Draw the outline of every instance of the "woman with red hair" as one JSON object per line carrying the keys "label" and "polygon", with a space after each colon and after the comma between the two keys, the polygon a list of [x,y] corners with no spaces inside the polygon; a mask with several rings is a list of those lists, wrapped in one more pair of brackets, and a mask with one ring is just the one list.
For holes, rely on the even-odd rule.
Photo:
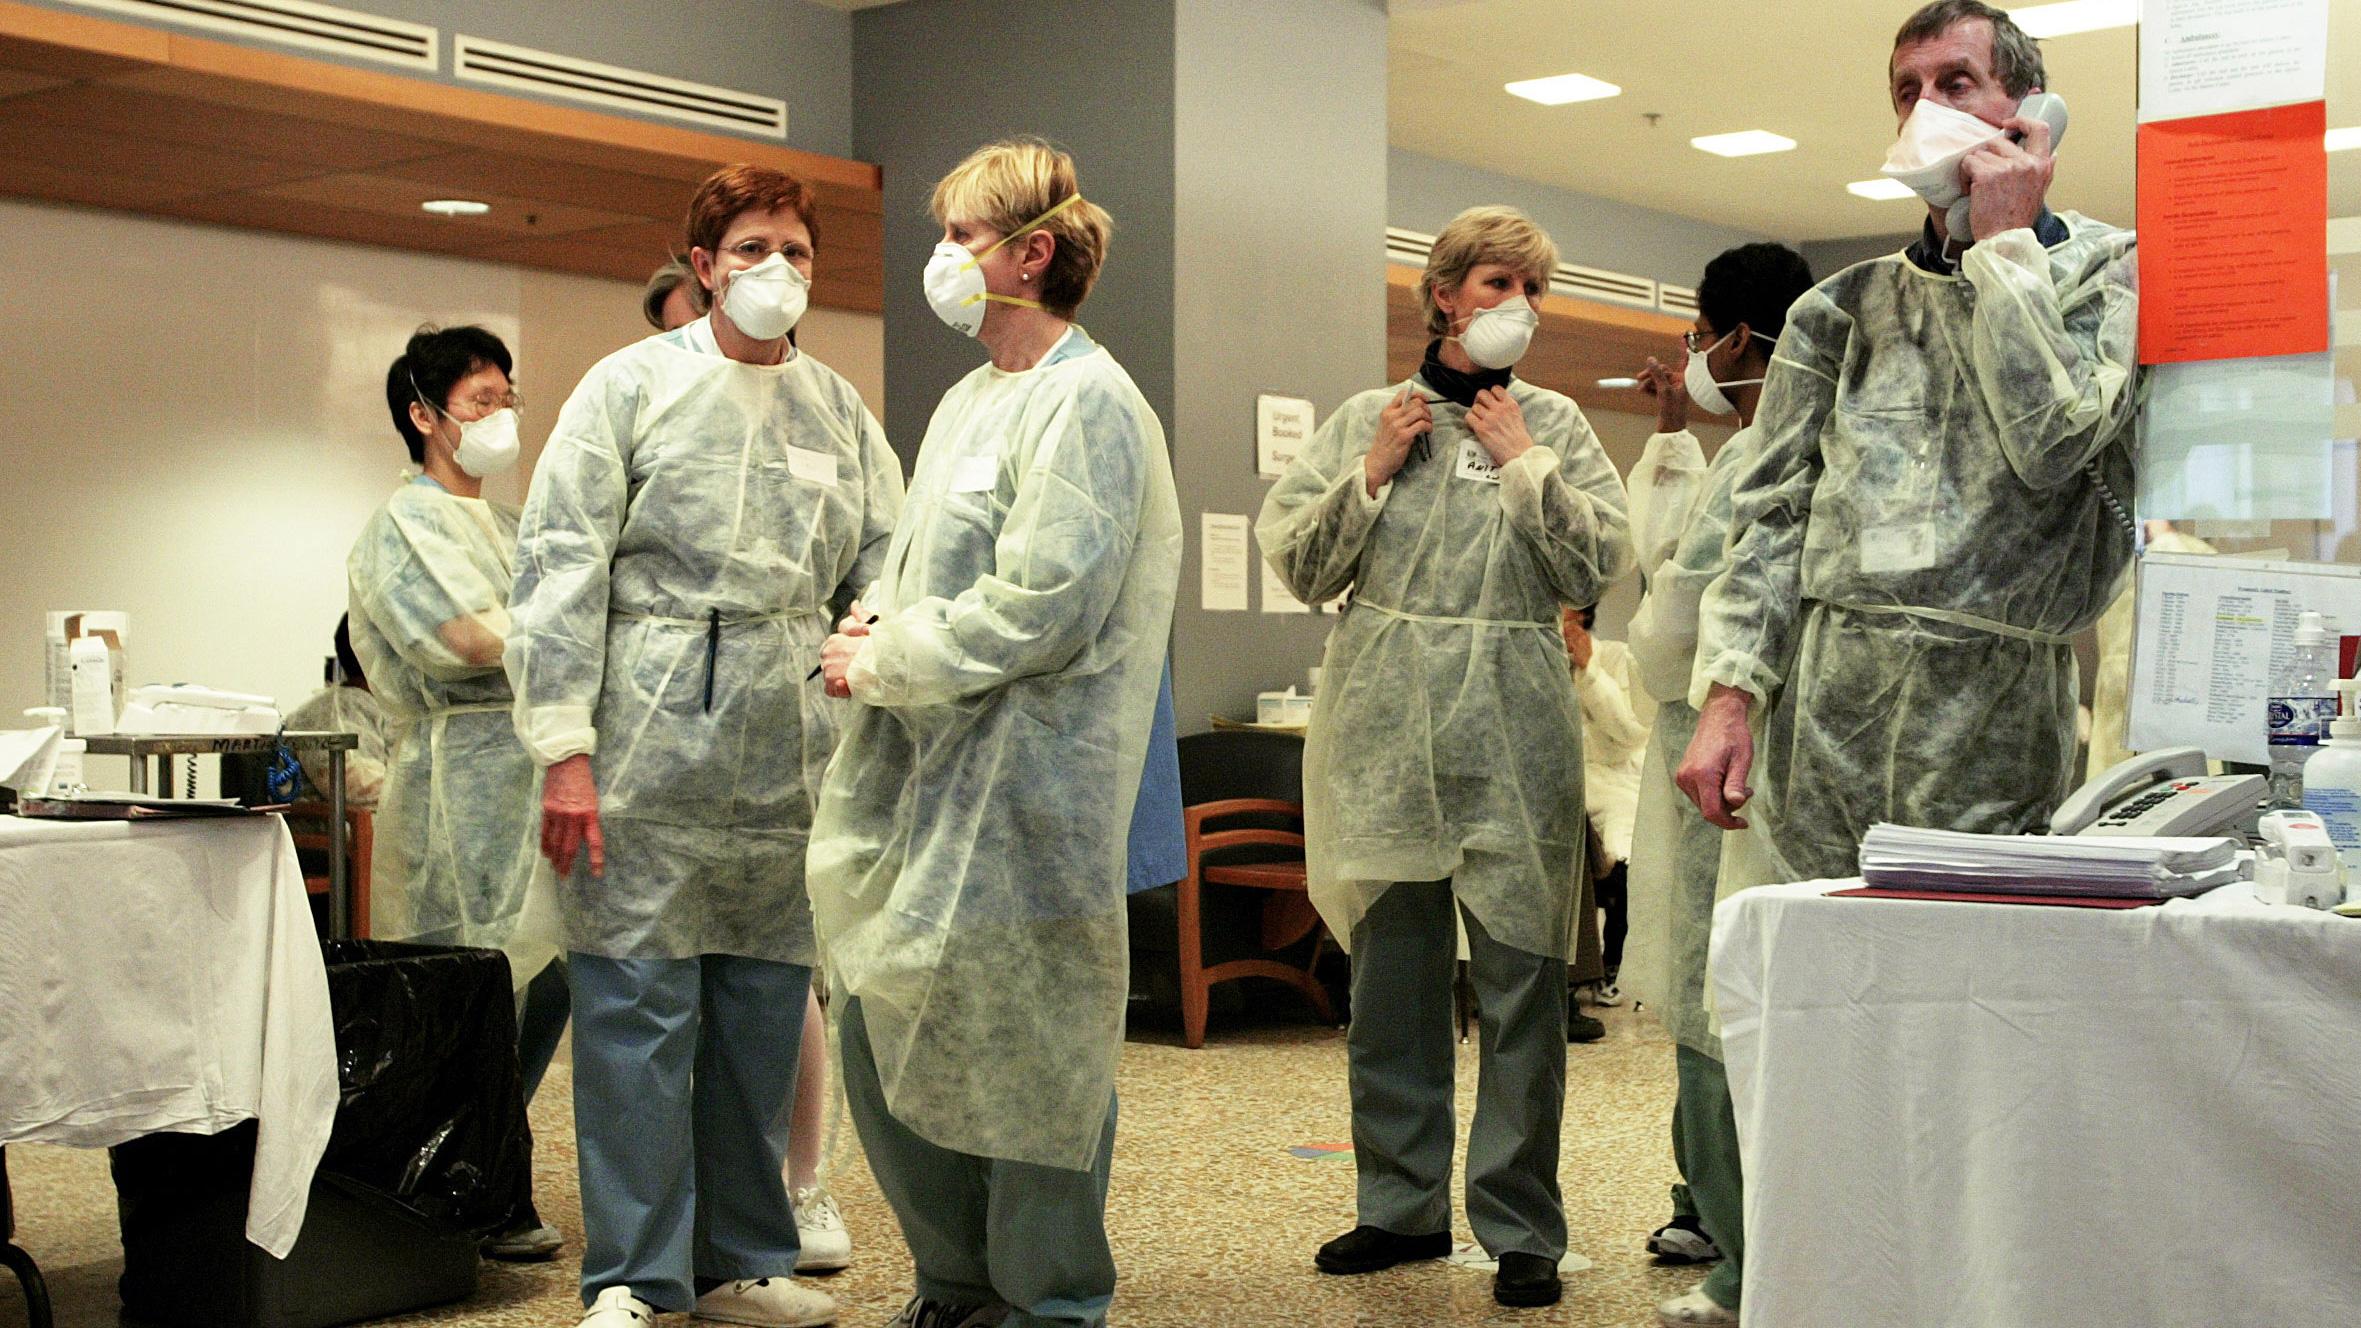
{"label": "woman with red hair", "polygon": [[792,1277],[800,1247],[781,1171],[814,945],[803,871],[814,793],[839,727],[813,670],[835,609],[875,577],[902,501],[902,474],[880,427],[849,382],[796,349],[789,334],[806,306],[816,248],[812,192],[798,179],[768,168],[737,166],[706,179],[689,208],[685,237],[696,277],[713,298],[706,317],[624,348],[593,367],[565,406],[539,466],[521,524],[507,657],[520,736],[546,772],[540,847],[556,872],[575,1022],[574,1075],[585,1235],[584,1328],[644,1328],[658,1311],[781,1328],[833,1322],[834,1301]]}

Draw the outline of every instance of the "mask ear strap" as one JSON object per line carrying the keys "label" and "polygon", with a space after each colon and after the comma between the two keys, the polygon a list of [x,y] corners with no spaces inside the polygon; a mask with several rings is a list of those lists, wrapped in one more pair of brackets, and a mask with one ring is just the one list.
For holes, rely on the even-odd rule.
{"label": "mask ear strap", "polygon": [[[1082,196],[1077,192],[1053,206],[1039,216],[1015,229],[981,253],[972,257],[962,270],[974,268],[1010,242],[1038,228],[1069,207],[1082,201]],[[1035,303],[1032,307],[1041,307]]]}
{"label": "mask ear strap", "polygon": [[1038,301],[1021,297],[1003,295],[986,291],[969,297],[961,301],[961,308],[987,302],[1007,304],[1038,309],[1046,308]]}
{"label": "mask ear strap", "polygon": [[414,396],[418,404],[428,409],[430,413],[445,418],[449,418],[448,412],[438,408],[428,401],[411,371],[405,367],[405,375],[413,389]]}

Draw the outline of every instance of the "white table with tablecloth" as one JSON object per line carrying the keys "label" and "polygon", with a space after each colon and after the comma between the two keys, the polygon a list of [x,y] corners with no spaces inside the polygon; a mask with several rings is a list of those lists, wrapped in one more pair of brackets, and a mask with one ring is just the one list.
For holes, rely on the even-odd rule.
{"label": "white table with tablecloth", "polygon": [[2258,902],[2245,884],[2193,900],[2122,910],[1828,897],[1859,882],[1824,881],[1748,890],[1716,908],[1710,961],[1746,1172],[1744,1322],[1751,1328],[1941,1325],[1963,1328],[2150,1328],[2361,1324],[2361,920]]}
{"label": "white table with tablecloth", "polygon": [[165,1130],[212,1135],[250,1118],[258,1129],[246,1235],[256,1246],[283,1258],[301,1229],[310,1183],[331,1131],[338,1100],[336,1056],[325,969],[293,843],[277,817],[235,817],[135,822],[59,822],[0,817],[0,1141],[104,1147]]}

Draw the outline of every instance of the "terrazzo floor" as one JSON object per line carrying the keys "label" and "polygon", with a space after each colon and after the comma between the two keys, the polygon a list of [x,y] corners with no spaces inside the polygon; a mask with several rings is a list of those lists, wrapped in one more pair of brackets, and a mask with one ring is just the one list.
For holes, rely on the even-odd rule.
{"label": "terrazzo floor", "polygon": [[[1206,1048],[1185,1050],[1173,1028],[1137,1028],[1125,1051],[1109,1227],[1122,1277],[1110,1322],[1120,1328],[1406,1327],[1435,1324],[1511,1324],[1574,1328],[1649,1328],[1654,1304],[1695,1284],[1699,1270],[1659,1267],[1642,1250],[1645,1234],[1664,1220],[1672,1171],[1666,1125],[1673,1092],[1673,1048],[1651,1016],[1623,1008],[1600,1011],[1610,1030],[1605,1041],[1570,1048],[1562,1176],[1574,1249],[1595,1266],[1568,1276],[1566,1300],[1546,1310],[1505,1310],[1491,1300],[1489,1273],[1431,1262],[1357,1278],[1322,1277],[1310,1267],[1315,1247],[1353,1224],[1353,1171],[1349,1153],[1317,1150],[1350,1139],[1343,1036],[1333,1029],[1287,1022],[1245,1026],[1218,1018]],[[40,1262],[50,1282],[59,1328],[121,1324],[114,1285],[122,1264],[105,1154],[18,1144],[7,1151],[20,1228],[16,1239]],[[486,1264],[480,1290],[467,1301],[379,1323],[390,1325],[573,1325],[578,1318],[579,1205],[572,1147],[569,1078],[561,1063],[532,1107],[540,1211],[569,1235],[569,1247],[546,1265]],[[819,1282],[840,1301],[845,1328],[882,1328],[908,1296],[908,1256],[846,1123],[836,1146],[831,1184],[856,1242],[853,1267]],[[1476,1048],[1459,1047],[1461,1139],[1473,1104]],[[11,1281],[0,1273],[0,1328],[21,1328],[26,1310]]]}

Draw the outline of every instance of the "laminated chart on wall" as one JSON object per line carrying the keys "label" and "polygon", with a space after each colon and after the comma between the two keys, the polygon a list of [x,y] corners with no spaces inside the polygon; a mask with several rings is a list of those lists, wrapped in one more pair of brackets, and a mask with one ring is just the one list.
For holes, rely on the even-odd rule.
{"label": "laminated chart on wall", "polygon": [[2328,176],[2322,91],[2325,6],[2316,0],[2148,0],[2142,34],[2142,123],[2138,126],[2139,360],[2152,369],[2141,420],[2138,510],[2146,517],[2183,521],[2248,523],[2333,519],[2335,402],[2332,275],[2328,264]]}
{"label": "laminated chart on wall", "polygon": [[2150,553],[2139,564],[2127,745],[2136,752],[2196,744],[2215,759],[2260,764],[2269,761],[2263,706],[2273,676],[2291,655],[2298,614],[2308,609],[2325,614],[2341,633],[2361,631],[2361,566]]}
{"label": "laminated chart on wall", "polygon": [[2332,352],[2318,354],[2164,364],[2150,370],[2149,397],[2143,410],[2137,509],[2144,517],[2177,521],[2250,523],[2333,519],[2336,497],[2334,444],[2336,379]]}

